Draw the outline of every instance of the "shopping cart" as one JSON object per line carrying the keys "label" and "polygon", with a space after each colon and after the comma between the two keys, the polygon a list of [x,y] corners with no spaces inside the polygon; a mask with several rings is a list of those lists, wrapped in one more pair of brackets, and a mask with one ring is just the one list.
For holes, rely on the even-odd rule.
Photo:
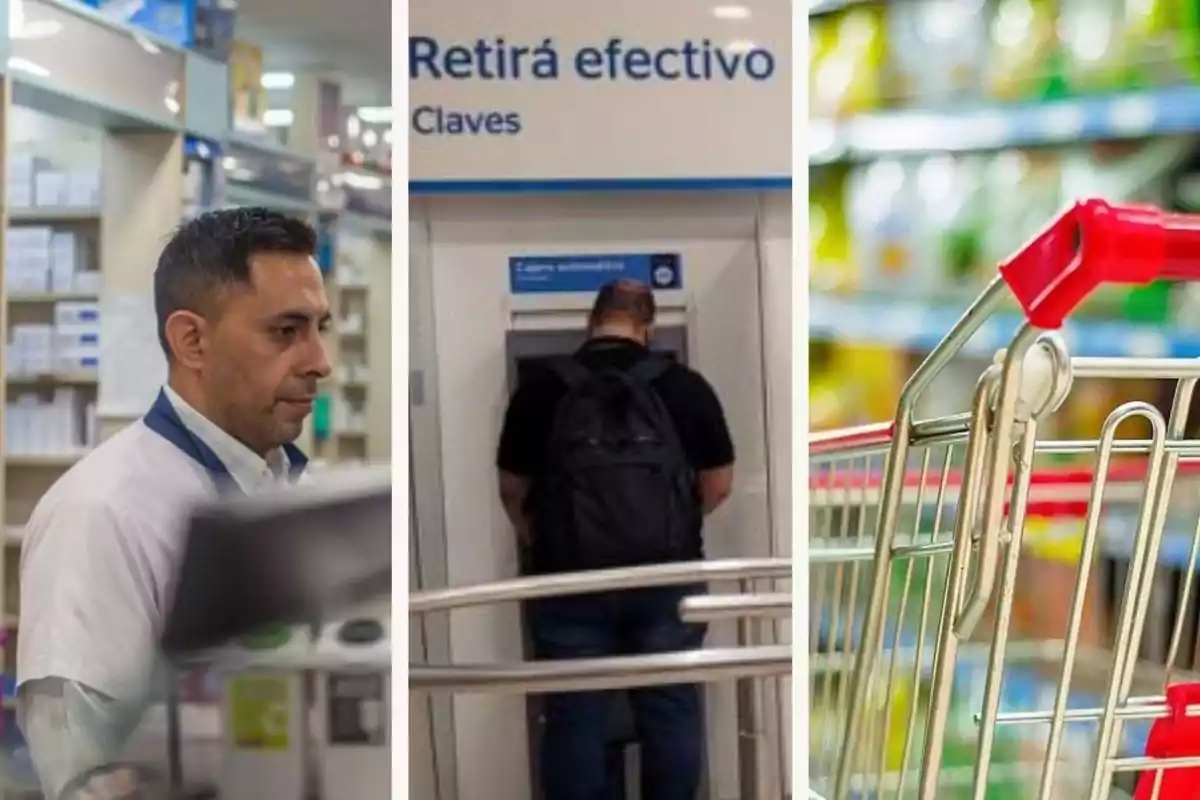
{"label": "shopping cart", "polygon": [[[1088,199],[1068,209],[1008,262],[906,384],[892,423],[814,435],[811,440],[810,649],[810,793],[823,798],[1103,798],[1122,795],[1117,785],[1126,779],[1137,800],[1200,798],[1200,690],[1185,640],[1195,632],[1194,611],[1197,536],[1192,535],[1174,587],[1178,608],[1163,634],[1160,563],[1168,519],[1196,503],[1192,463],[1200,459],[1200,442],[1186,437],[1200,360],[1072,358],[1060,329],[1065,318],[1102,284],[1200,278],[1200,218]],[[914,410],[935,379],[1011,295],[1027,319],[992,365],[982,371],[965,414],[917,421]],[[1095,440],[1050,440],[1038,435],[1078,383],[1096,378],[1177,380],[1173,403],[1166,415],[1148,401],[1127,402],[1113,409]],[[1058,633],[1028,621],[1057,599],[1062,611]],[[1126,546],[1119,568],[1098,566],[1102,542]],[[1120,572],[1115,612],[1098,616],[1105,603],[1098,589]],[[1045,461],[1069,455],[1085,460],[1081,471],[1046,471]],[[1044,522],[1065,519],[1076,527],[1065,546]],[[1056,559],[1029,558],[1035,532]],[[1143,439],[1127,437],[1133,419],[1150,431]],[[1143,642],[1150,629],[1162,634],[1155,648]]]}

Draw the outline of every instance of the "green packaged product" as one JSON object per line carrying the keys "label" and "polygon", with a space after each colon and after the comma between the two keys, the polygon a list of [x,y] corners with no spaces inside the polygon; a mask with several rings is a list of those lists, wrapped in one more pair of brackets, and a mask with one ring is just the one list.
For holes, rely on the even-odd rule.
{"label": "green packaged product", "polygon": [[319,393],[315,399],[312,417],[313,432],[314,438],[318,441],[328,440],[332,434],[333,398],[327,393]]}
{"label": "green packaged product", "polygon": [[1144,324],[1164,325],[1168,323],[1171,317],[1174,283],[1159,281],[1143,287],[1134,287],[1127,292],[1122,315],[1127,321]]}

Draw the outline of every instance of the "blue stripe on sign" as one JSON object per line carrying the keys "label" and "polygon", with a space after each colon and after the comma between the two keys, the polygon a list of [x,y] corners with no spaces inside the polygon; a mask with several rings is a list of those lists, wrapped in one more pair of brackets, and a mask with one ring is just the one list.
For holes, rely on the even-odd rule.
{"label": "blue stripe on sign", "polygon": [[530,180],[508,179],[478,180],[423,180],[409,181],[409,194],[523,194],[532,193],[690,191],[724,191],[791,190],[792,180],[790,176],[769,176],[764,177],[695,178],[581,179],[550,179]]}

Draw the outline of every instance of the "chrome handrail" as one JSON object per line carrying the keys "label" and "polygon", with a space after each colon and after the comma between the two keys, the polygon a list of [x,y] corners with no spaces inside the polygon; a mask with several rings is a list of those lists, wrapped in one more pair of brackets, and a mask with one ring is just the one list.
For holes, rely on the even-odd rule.
{"label": "chrome handrail", "polygon": [[691,623],[703,623],[731,619],[766,618],[786,618],[791,616],[792,606],[792,595],[788,593],[698,595],[685,598],[680,602],[679,613],[682,620]]}
{"label": "chrome handrail", "polygon": [[791,577],[792,563],[791,558],[742,558],[684,562],[661,565],[526,577],[496,582],[410,593],[408,606],[410,614],[421,614],[467,607],[554,597],[623,590],[685,585],[691,583],[703,583],[774,578],[787,579]]}
{"label": "chrome handrail", "polygon": [[605,690],[686,683],[718,682],[730,679],[790,674],[793,653],[790,645],[709,649],[676,653],[574,660],[470,665],[436,666],[409,664],[409,688],[414,691],[483,692],[512,694],[547,693]]}
{"label": "chrome handrail", "polygon": [[[622,689],[690,683],[712,683],[736,679],[738,692],[739,782],[746,800],[764,800],[779,796],[777,770],[766,757],[761,679],[791,674],[792,648],[786,645],[762,646],[755,622],[726,608],[726,617],[741,617],[737,648],[707,649],[649,655],[490,664],[409,664],[409,690],[419,692],[538,694]],[[736,581],[742,597],[750,597],[758,581],[790,580],[793,572],[790,558],[743,558],[700,561],[520,578],[492,583],[412,593],[409,597],[409,614],[420,615],[469,607],[602,592]],[[751,616],[782,616],[781,607],[791,608],[790,594],[771,594],[769,602],[776,610],[769,615],[764,607]],[[702,595],[683,599],[681,614],[688,608],[688,601],[704,599]]]}

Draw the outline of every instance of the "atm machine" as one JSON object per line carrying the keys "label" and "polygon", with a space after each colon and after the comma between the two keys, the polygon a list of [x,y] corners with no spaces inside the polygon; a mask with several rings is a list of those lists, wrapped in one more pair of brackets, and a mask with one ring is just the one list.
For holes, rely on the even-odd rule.
{"label": "atm machine", "polygon": [[[585,342],[587,317],[594,299],[592,295],[547,293],[511,296],[509,300],[509,325],[505,338],[508,388],[510,395],[529,374],[546,367],[547,360],[573,353]],[[626,692],[618,692],[614,706],[610,745],[610,793],[604,800],[639,800],[640,765],[631,710]],[[687,364],[686,296],[682,290],[655,291],[657,318],[650,349],[664,356]],[[531,695],[528,704],[529,751],[531,759],[532,800],[541,800],[538,760],[542,726],[540,697]],[[532,650],[526,633],[525,658],[532,658]]]}

